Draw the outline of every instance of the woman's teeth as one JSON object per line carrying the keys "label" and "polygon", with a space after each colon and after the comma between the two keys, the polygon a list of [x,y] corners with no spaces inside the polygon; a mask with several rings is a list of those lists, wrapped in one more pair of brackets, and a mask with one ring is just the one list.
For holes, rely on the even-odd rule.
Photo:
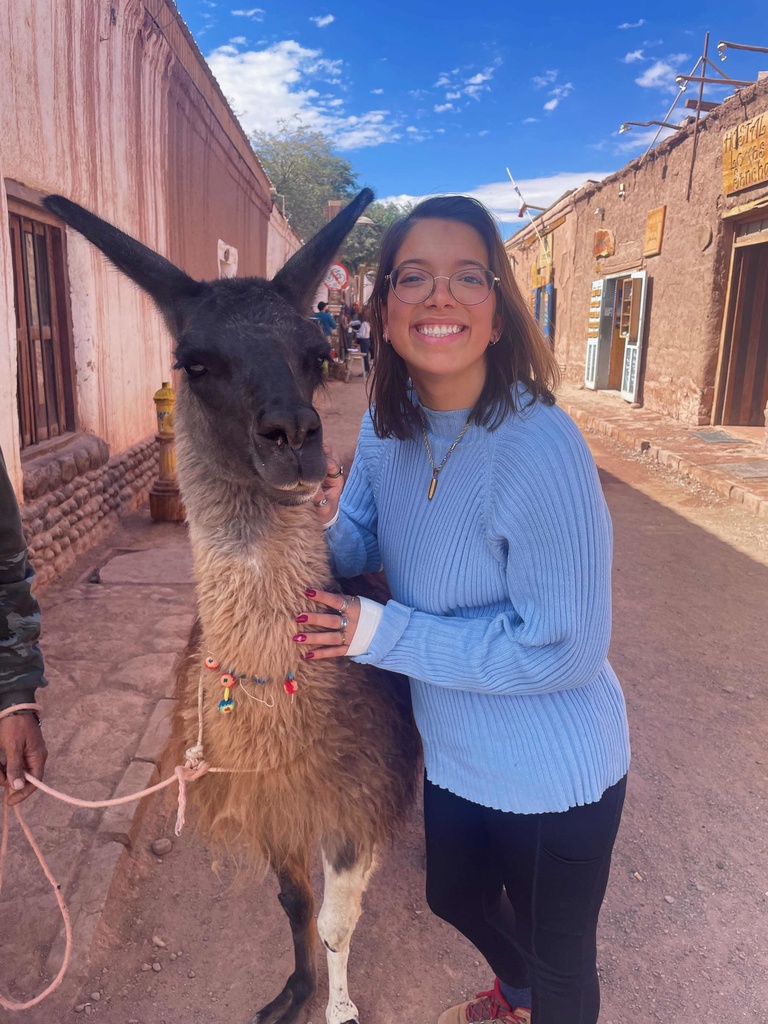
{"label": "woman's teeth", "polygon": [[421,325],[417,327],[418,333],[428,336],[435,337],[442,337],[459,333],[464,329],[462,325]]}

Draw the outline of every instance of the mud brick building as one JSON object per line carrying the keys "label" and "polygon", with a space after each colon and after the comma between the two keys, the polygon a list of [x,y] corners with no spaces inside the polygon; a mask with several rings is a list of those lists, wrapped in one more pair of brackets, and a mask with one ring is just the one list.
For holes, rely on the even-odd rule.
{"label": "mud brick building", "polygon": [[171,376],[171,341],[151,302],[78,235],[71,233],[40,205],[43,195],[58,192],[96,211],[199,278],[272,273],[299,244],[270,195],[270,182],[171,0],[17,0],[0,6],[0,285],[0,442],[22,506],[22,515],[40,580],[48,580],[104,534],[119,513],[144,500],[156,471],[154,392]]}
{"label": "mud brick building", "polygon": [[650,152],[599,183],[590,182],[561,198],[533,222],[509,241],[506,246],[515,275],[549,337],[568,381],[615,393],[617,397],[692,425],[738,426],[746,436],[763,434],[768,396],[768,80],[762,79],[723,101],[698,124],[682,128]]}

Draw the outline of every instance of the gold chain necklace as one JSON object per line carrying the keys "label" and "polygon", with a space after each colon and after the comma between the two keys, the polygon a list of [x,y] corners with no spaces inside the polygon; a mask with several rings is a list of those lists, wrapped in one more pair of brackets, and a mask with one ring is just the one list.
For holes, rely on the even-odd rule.
{"label": "gold chain necklace", "polygon": [[439,466],[435,466],[424,423],[422,420],[422,433],[425,445],[432,471],[432,479],[430,483],[427,496],[429,501],[432,500],[436,491],[438,480],[438,475],[445,465],[448,459],[469,428],[471,421],[469,417],[466,423],[459,434],[449,448]]}

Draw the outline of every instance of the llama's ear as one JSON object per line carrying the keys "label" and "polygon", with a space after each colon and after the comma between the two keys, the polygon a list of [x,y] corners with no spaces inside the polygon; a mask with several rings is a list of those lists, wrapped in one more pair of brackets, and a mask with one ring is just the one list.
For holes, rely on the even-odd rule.
{"label": "llama's ear", "polygon": [[290,258],[273,279],[273,284],[277,291],[302,313],[309,312],[315,295],[337,251],[361,214],[374,198],[373,192],[366,187],[342,210],[308,242]]}
{"label": "llama's ear", "polygon": [[83,235],[104,253],[111,262],[151,296],[159,308],[171,330],[178,330],[184,301],[199,295],[204,286],[186,274],[169,261],[141,243],[72,201],[57,195],[49,195],[43,200],[45,207]]}

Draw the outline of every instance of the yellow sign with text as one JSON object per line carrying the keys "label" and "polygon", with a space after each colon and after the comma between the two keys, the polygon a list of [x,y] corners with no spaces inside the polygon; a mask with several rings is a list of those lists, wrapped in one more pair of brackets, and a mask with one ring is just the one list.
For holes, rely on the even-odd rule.
{"label": "yellow sign with text", "polygon": [[768,181],[768,111],[740,124],[726,132],[723,137],[723,190],[726,195],[731,194],[761,183]]}

